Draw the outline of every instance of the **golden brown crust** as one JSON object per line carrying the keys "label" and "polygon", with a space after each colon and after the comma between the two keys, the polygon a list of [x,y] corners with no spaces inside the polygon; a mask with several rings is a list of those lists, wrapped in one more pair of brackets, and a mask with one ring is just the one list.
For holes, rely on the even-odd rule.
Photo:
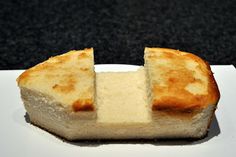
{"label": "golden brown crust", "polygon": [[73,111],[77,112],[78,111],[93,111],[94,109],[93,104],[93,100],[91,99],[83,99],[81,100],[80,99],[76,100],[73,104]]}
{"label": "golden brown crust", "polygon": [[209,93],[208,96],[208,100],[209,104],[213,104],[217,105],[217,101],[218,102],[220,98],[220,94],[218,86],[211,70],[210,65],[206,62],[205,62],[207,66],[208,71],[210,72],[209,77],[208,92]]}
{"label": "golden brown crust", "polygon": [[68,93],[75,91],[76,86],[75,88],[75,86],[77,81],[75,76],[73,75],[69,75],[64,78],[66,79],[61,80],[58,84],[54,84],[52,87],[52,89],[58,92],[67,94]]}
{"label": "golden brown crust", "polygon": [[[18,84],[21,85],[19,84],[24,84],[30,76],[31,75],[37,74],[37,72],[48,71],[50,71],[51,72],[47,74],[53,73],[53,71],[57,70],[59,64],[60,65],[61,65],[67,62],[68,61],[70,56],[68,55],[62,55],[60,56],[50,57],[47,61],[40,63],[33,67],[29,69],[28,69],[21,74],[17,79]],[[54,62],[51,62],[52,61]]]}
{"label": "golden brown crust", "polygon": [[[165,83],[165,85],[160,85],[160,83],[152,82],[150,87],[153,94],[152,105],[152,109],[158,111],[172,112],[179,113],[196,113],[200,110],[208,106],[208,105],[217,104],[220,96],[218,88],[210,68],[209,64],[197,56],[186,52],[182,52],[178,50],[169,49],[165,48],[145,48],[145,59],[148,64],[152,64],[150,75],[161,71],[164,73],[161,76]],[[190,84],[197,84],[204,85],[204,79],[198,78],[195,76],[196,72],[195,70],[199,71],[203,77],[206,77],[206,83],[207,89],[206,93],[193,93],[185,88]],[[186,68],[186,61],[196,64],[196,68],[190,69]],[[163,64],[164,65],[159,64],[155,65],[160,60],[168,61],[169,65]],[[153,77],[152,75],[148,77]],[[157,77],[153,79],[158,79]]]}
{"label": "golden brown crust", "polygon": [[[79,63],[78,61],[82,59],[91,59],[91,56],[93,56],[93,48],[86,48],[88,49],[80,50],[81,51],[72,50],[64,54],[53,57],[50,57],[48,60],[38,64],[33,67],[28,69],[21,74],[17,79],[17,83],[20,84],[18,85],[26,83],[27,79],[32,75],[36,75],[40,72],[47,72],[47,76],[48,74],[55,75],[53,74],[59,75],[69,69],[72,69],[71,65],[66,65],[72,60],[76,61],[75,62],[75,63]],[[80,70],[82,71],[86,71],[89,69],[85,67],[80,67]],[[62,70],[63,71],[58,71],[59,69],[60,67]],[[79,57],[77,58],[73,58],[77,56]],[[75,68],[77,67],[72,67]]]}
{"label": "golden brown crust", "polygon": [[[24,72],[17,78],[17,82],[19,87],[23,87],[41,92],[52,97],[61,104],[66,107],[70,106],[74,111],[88,111],[94,108],[93,104],[94,94],[94,75],[93,48],[88,49],[76,51],[74,50],[64,54],[49,58],[48,60],[41,63],[29,69]],[[76,103],[74,102],[77,100],[81,100]]]}

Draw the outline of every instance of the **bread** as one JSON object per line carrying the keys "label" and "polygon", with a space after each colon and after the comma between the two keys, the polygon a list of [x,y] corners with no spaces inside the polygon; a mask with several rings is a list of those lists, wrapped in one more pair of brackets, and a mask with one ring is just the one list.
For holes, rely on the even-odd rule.
{"label": "bread", "polygon": [[[219,98],[219,91],[212,74],[209,65],[199,58],[191,54],[170,49],[150,48],[145,48],[145,67],[141,66],[137,71],[127,72],[109,72],[97,73],[95,77],[93,57],[93,49],[88,49],[77,51],[72,51],[65,54],[51,58],[47,61],[27,70],[17,78],[18,85],[21,91],[21,96],[28,114],[32,123],[43,128],[68,140],[89,139],[134,139],[173,138],[196,138],[203,137],[206,133]],[[180,75],[183,81],[179,80]],[[176,63],[174,68],[172,63]]]}
{"label": "bread", "polygon": [[84,119],[89,120],[96,119],[96,106],[94,101],[95,89],[94,83],[95,79],[93,49],[86,49],[79,51],[71,51],[65,54],[54,57],[27,70],[18,77],[17,81],[21,91],[21,96],[28,114],[32,123],[42,127],[65,138],[72,139],[74,134],[73,129],[72,128],[76,125],[78,121],[86,123]]}
{"label": "bread", "polygon": [[[160,130],[164,129],[162,137],[185,137],[196,138],[204,136],[207,132],[207,129],[210,123],[220,96],[218,88],[209,65],[200,58],[190,53],[184,52],[177,50],[162,48],[145,48],[145,68],[147,76],[147,82],[149,97],[149,105],[151,106],[153,119],[157,119],[158,122],[165,124]],[[171,132],[167,130],[176,130]]]}
{"label": "bread", "polygon": [[78,111],[90,110],[90,111],[94,110],[94,76],[93,49],[86,49],[82,51],[71,51],[65,54],[51,58],[48,60],[31,68],[20,75],[18,79],[18,83],[19,87],[23,88],[27,88],[35,91],[36,90],[40,92],[50,96],[57,100],[63,107],[68,107],[68,109],[72,109]]}
{"label": "bread", "polygon": [[142,67],[136,71],[132,72],[113,72],[97,73],[96,78],[96,89],[97,93],[96,97],[98,108],[97,112],[98,116],[97,122],[102,123],[108,123],[112,124],[117,123],[147,123],[151,122],[151,116],[150,118],[147,102],[145,78],[145,72],[143,67]]}

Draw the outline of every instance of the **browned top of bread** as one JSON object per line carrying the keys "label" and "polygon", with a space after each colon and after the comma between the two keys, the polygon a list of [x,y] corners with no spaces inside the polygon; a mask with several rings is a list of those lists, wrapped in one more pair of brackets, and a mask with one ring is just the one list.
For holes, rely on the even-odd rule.
{"label": "browned top of bread", "polygon": [[153,110],[165,111],[186,112],[186,113],[198,110],[217,103],[219,99],[220,95],[218,88],[210,68],[209,64],[200,58],[193,54],[172,49],[162,48],[145,48],[145,66],[147,70],[150,82],[151,104]]}
{"label": "browned top of bread", "polygon": [[48,60],[37,65],[27,70],[20,75],[17,80],[19,88],[21,87],[40,92],[48,96],[52,97],[56,101],[63,105],[62,106],[71,108],[75,111],[85,111],[94,110],[94,63],[93,48],[77,51],[71,51],[62,55],[57,56],[49,58]]}

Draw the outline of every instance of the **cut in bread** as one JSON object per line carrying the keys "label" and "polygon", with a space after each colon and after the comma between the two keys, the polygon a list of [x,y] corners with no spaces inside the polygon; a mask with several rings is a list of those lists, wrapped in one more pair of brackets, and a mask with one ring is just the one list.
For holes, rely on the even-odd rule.
{"label": "cut in bread", "polygon": [[[147,82],[149,97],[149,104],[153,111],[153,117],[159,121],[163,120],[163,124],[167,123],[171,130],[175,129],[176,133],[180,127],[180,126],[190,130],[193,127],[196,131],[188,135],[184,132],[174,135],[178,137],[200,137],[206,134],[206,133],[220,96],[218,88],[209,65],[200,58],[190,53],[184,52],[177,50],[162,48],[145,48],[145,67],[148,81]],[[179,121],[175,120],[179,119]],[[166,137],[171,135],[167,135]]]}
{"label": "cut in bread", "polygon": [[96,87],[97,94],[96,101],[98,105],[98,116],[97,122],[102,123],[150,123],[151,121],[149,113],[147,102],[146,90],[145,79],[145,72],[143,67],[133,72],[113,72],[97,73],[96,78],[97,82]]}
{"label": "cut in bread", "polygon": [[199,58],[192,54],[169,49],[151,48],[145,48],[145,67],[141,66],[137,71],[127,72],[109,72],[97,73],[95,78],[93,55],[93,49],[88,49],[77,51],[72,51],[62,55],[54,57],[34,67],[27,70],[17,79],[21,92],[21,96],[28,114],[31,122],[43,128],[68,140],[91,139],[139,139],[168,138],[198,138],[205,135],[210,122],[219,99],[219,91],[212,74],[209,65]]}

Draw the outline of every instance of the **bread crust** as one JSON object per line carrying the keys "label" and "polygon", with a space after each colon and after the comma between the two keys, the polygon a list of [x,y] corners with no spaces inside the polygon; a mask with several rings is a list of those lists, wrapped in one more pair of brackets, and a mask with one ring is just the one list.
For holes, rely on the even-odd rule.
{"label": "bread crust", "polygon": [[75,112],[80,111],[94,111],[93,103],[91,99],[84,99],[80,100],[80,99],[76,101],[73,103],[73,109]]}
{"label": "bread crust", "polygon": [[53,97],[56,101],[60,102],[64,107],[71,107],[75,112],[80,111],[93,111],[95,107],[94,100],[95,87],[94,86],[94,78],[95,74],[94,69],[94,63],[93,48],[88,49],[80,50],[79,51],[73,50],[67,53],[53,57],[29,69],[24,72],[17,78],[17,82],[19,87],[23,87],[34,90],[38,90],[41,92]]}
{"label": "bread crust", "polygon": [[[220,97],[220,93],[212,72],[211,71],[209,64],[197,56],[193,54],[172,49],[164,48],[145,48],[145,58],[146,66],[149,66],[146,64],[154,64],[160,60],[166,60],[175,67],[171,67],[168,65],[161,65],[146,67],[149,72],[149,77],[155,77],[152,73],[158,73],[161,68],[164,72],[163,77],[168,81],[166,86],[164,88],[159,84],[151,82],[150,86],[153,98],[151,99],[152,111],[157,111],[155,110],[167,112],[171,114],[175,113],[181,115],[192,115],[197,113],[208,106],[208,105],[217,104]],[[201,84],[201,80],[196,79],[194,76],[194,71],[195,69],[191,70],[185,67],[184,61],[188,61],[192,62],[196,64],[196,70],[202,73],[207,80],[207,92],[203,94],[194,94],[186,90],[185,88],[188,84],[192,83],[192,84],[200,82]],[[166,93],[159,97],[160,93]],[[152,79],[158,79],[157,77]],[[155,69],[157,67],[160,69]]]}

